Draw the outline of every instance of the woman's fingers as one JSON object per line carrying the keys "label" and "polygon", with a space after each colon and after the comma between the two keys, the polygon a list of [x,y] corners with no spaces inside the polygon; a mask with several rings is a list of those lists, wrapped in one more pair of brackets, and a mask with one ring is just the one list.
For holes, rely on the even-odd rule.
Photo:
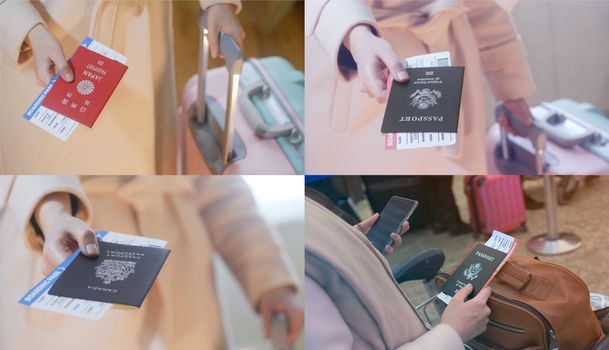
{"label": "woman's fingers", "polygon": [[403,236],[409,229],[410,228],[409,223],[408,221],[404,221],[402,224],[402,225],[399,232],[398,231],[399,236]]}
{"label": "woman's fingers", "polygon": [[214,26],[209,26],[208,31],[208,35],[209,45],[211,53],[212,58],[218,58],[219,54],[219,33],[217,28],[214,24]]}
{"label": "woman's fingers", "polygon": [[518,135],[518,133],[514,130],[510,124],[508,119],[506,115],[502,115],[499,119],[499,124],[511,134],[514,135]]}
{"label": "woman's fingers", "polygon": [[288,335],[288,343],[293,344],[298,338],[304,325],[304,313],[300,310],[295,308],[291,308],[288,310],[286,310],[288,318],[288,325],[289,323],[288,330],[289,334]]}
{"label": "woman's fingers", "polygon": [[37,83],[40,87],[44,87],[52,78],[54,74],[54,67],[52,61],[47,57],[40,57],[36,59],[36,75],[35,73]]}
{"label": "woman's fingers", "polygon": [[392,233],[391,236],[391,237],[393,241],[393,246],[400,246],[402,242],[401,236],[400,235],[396,233]]}
{"label": "woman's fingers", "polygon": [[359,223],[355,225],[357,229],[361,231],[362,233],[366,234],[373,225],[378,219],[380,214],[376,213],[375,212],[372,216]]}
{"label": "woman's fingers", "polygon": [[385,255],[390,255],[394,252],[394,248],[390,245],[387,245],[385,248]]}
{"label": "woman's fingers", "polygon": [[236,8],[230,4],[217,3],[211,6],[207,9],[208,15],[208,36],[211,53],[213,58],[221,57],[220,45],[219,44],[220,33],[230,34],[234,38],[241,49],[243,49],[243,41],[245,34],[235,13]]}
{"label": "woman's fingers", "polygon": [[404,65],[388,42],[386,42],[387,44],[385,48],[379,52],[379,56],[382,61],[389,71],[393,79],[400,82],[405,82],[410,78],[404,68]]}
{"label": "woman's fingers", "polygon": [[380,72],[375,69],[375,67],[369,66],[361,69],[359,73],[360,75],[360,80],[361,84],[360,89],[361,91],[366,93],[372,98],[382,103],[384,96],[384,79],[380,76]]}
{"label": "woman's fingers", "polygon": [[463,303],[473,290],[473,286],[470,284],[468,284],[462,288],[453,296],[452,300],[455,302]]}
{"label": "woman's fingers", "polygon": [[95,233],[92,229],[87,226],[83,221],[79,220],[74,220],[71,224],[69,228],[69,232],[71,236],[77,243],[79,248],[84,255],[92,257],[99,255],[99,248]]}
{"label": "woman's fingers", "polygon": [[64,244],[60,241],[55,241],[44,245],[43,250],[43,256],[46,265],[45,270],[45,274],[50,273],[53,269],[67,258],[68,258],[71,253]]}
{"label": "woman's fingers", "polygon": [[49,57],[53,64],[57,69],[63,79],[67,82],[71,82],[74,80],[74,76],[72,70],[67,61],[60,47],[50,52]]}

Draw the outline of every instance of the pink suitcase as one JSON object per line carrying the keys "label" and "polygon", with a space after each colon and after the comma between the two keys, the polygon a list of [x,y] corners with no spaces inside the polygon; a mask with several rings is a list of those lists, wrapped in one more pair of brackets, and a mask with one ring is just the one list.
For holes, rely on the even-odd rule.
{"label": "pink suitcase", "polygon": [[[525,127],[521,129],[526,137],[509,135],[498,123],[494,123],[488,130],[486,138],[486,155],[488,174],[518,174],[522,175],[543,174],[574,175],[609,174],[609,163],[587,150],[579,146],[571,147],[565,147],[553,142],[547,138],[544,131],[537,127],[537,131]],[[552,103],[543,103],[531,107],[531,112],[536,119],[548,108],[555,109]],[[536,150],[532,149],[536,138],[541,140]],[[514,162],[501,160],[508,157],[520,159]],[[532,154],[538,152],[537,160]],[[508,146],[508,140],[512,145]],[[509,156],[505,156],[506,152]]]}
{"label": "pink suitcase", "polygon": [[243,65],[243,56],[234,39],[229,35],[222,33],[220,39],[220,48],[227,66],[207,71],[208,46],[207,33],[205,28],[206,18],[205,11],[200,14],[201,28],[199,74],[192,77],[185,86],[181,104],[177,113],[178,136],[178,174],[294,174],[294,169],[274,139],[262,138],[256,135],[256,130],[250,126],[237,103],[239,79]]}
{"label": "pink suitcase", "polygon": [[526,212],[523,194],[519,175],[489,175],[487,176],[466,176],[464,182],[470,215],[470,224],[474,230],[487,234],[491,234],[493,230],[495,230],[506,233],[525,228],[526,216]]}

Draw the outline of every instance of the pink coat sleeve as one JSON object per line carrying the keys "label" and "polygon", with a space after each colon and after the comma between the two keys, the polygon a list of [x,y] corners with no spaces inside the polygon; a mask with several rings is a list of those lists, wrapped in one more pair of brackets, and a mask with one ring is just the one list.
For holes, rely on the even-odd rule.
{"label": "pink coat sleeve", "polygon": [[42,236],[36,232],[31,220],[34,213],[43,198],[52,193],[63,192],[70,194],[78,202],[76,216],[85,221],[89,221],[91,216],[91,206],[87,197],[80,185],[78,178],[67,176],[17,176],[12,186],[12,191],[8,194],[7,209],[16,217],[20,231],[24,233],[30,248],[37,252],[41,252],[44,241]]}
{"label": "pink coat sleeve", "polygon": [[211,176],[198,179],[197,186],[200,200],[199,207],[204,222],[207,227],[214,248],[226,263],[243,288],[253,305],[257,307],[259,299],[266,291],[282,287],[297,288],[296,274],[289,258],[279,239],[258,212],[255,201],[247,184],[239,176]]}
{"label": "pink coat sleeve", "polygon": [[39,23],[44,23],[40,15],[29,1],[5,1],[0,3],[0,45],[3,52],[15,64],[21,64],[28,60],[31,56],[31,51],[24,42],[30,30]]}
{"label": "pink coat sleeve", "polygon": [[[305,302],[306,306],[305,343],[306,349],[348,350],[348,349],[365,347],[357,344],[357,336],[353,334],[341,315],[339,311],[325,291],[315,282],[315,281],[305,277]],[[449,326],[440,324],[421,336],[401,346],[395,350],[462,350],[464,346],[462,341],[456,331]]]}
{"label": "pink coat sleeve", "polygon": [[535,89],[535,84],[528,64],[524,47],[509,13],[504,10],[494,1],[482,1],[471,0],[465,2],[469,9],[468,16],[478,44],[482,66],[492,91],[497,100],[515,99],[525,97],[533,93]]}
{"label": "pink coat sleeve", "polygon": [[202,9],[206,10],[209,7],[216,4],[231,4],[235,6],[237,10],[236,9],[236,13],[240,12],[242,8],[242,5],[240,0],[199,0]]}
{"label": "pink coat sleeve", "polygon": [[463,350],[464,345],[460,337],[454,329],[447,325],[443,324],[439,324],[426,333],[411,342],[399,347],[397,350],[432,350],[436,349],[451,350]]}
{"label": "pink coat sleeve", "polygon": [[335,68],[337,77],[348,77],[345,71],[341,69],[339,58],[339,51],[346,51],[342,43],[345,36],[351,28],[359,24],[366,24],[376,29],[376,22],[369,6],[365,0],[309,0],[305,9],[305,36],[314,36],[319,42]]}

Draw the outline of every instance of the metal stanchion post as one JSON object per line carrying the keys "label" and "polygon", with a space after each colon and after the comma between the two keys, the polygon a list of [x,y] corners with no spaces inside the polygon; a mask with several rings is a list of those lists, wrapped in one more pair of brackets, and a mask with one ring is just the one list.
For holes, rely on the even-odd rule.
{"label": "metal stanchion post", "polygon": [[555,255],[567,253],[573,251],[581,246],[581,240],[576,234],[558,231],[556,214],[557,202],[556,186],[553,177],[549,175],[544,175],[545,203],[546,207],[547,233],[539,235],[531,239],[527,245],[528,249],[537,254],[544,255]]}

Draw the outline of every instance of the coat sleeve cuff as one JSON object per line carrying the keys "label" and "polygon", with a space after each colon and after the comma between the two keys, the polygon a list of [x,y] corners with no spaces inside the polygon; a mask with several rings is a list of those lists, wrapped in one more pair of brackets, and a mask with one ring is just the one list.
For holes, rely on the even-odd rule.
{"label": "coat sleeve cuff", "polygon": [[241,11],[242,7],[242,4],[240,0],[200,0],[200,5],[203,10],[207,10],[210,6],[218,4],[229,4],[233,5],[237,8],[236,9],[235,13],[237,14]]}
{"label": "coat sleeve cuff", "polygon": [[430,350],[434,349],[453,350],[462,350],[464,347],[464,343],[456,331],[450,326],[444,324],[440,324],[410,343],[409,343],[397,349],[400,350]]}
{"label": "coat sleeve cuff", "polygon": [[0,5],[0,41],[3,52],[16,64],[21,64],[27,61],[31,56],[31,51],[25,43],[25,40],[30,30],[39,23],[44,23],[40,15],[29,1],[6,1]]}
{"label": "coat sleeve cuff", "polygon": [[7,207],[12,211],[17,219],[19,230],[24,233],[27,242],[30,248],[34,251],[40,253],[45,240],[37,228],[33,218],[35,212],[42,199],[53,193],[62,192],[70,194],[72,202],[77,204],[72,209],[75,216],[87,222],[90,222],[91,212],[91,205],[86,195],[82,189],[77,178],[72,177],[52,176],[20,176],[15,179],[12,191],[9,198]]}
{"label": "coat sleeve cuff", "polygon": [[337,72],[336,76],[338,76],[348,79],[355,66],[350,52],[344,47],[342,43],[345,36],[354,26],[361,24],[365,24],[370,26],[375,33],[376,31],[376,22],[368,4],[364,1],[355,1],[329,0],[321,10],[319,18],[314,30],[315,36],[330,59]]}
{"label": "coat sleeve cuff", "polygon": [[519,37],[501,45],[481,50],[480,55],[483,68],[492,91],[496,99],[500,101],[521,98],[531,95],[536,89],[535,83],[527,61],[525,50]]}
{"label": "coat sleeve cuff", "polygon": [[239,279],[250,301],[257,311],[261,299],[269,291],[280,288],[289,288],[296,292],[299,289],[295,271],[293,269],[289,256],[284,252],[285,248],[281,247],[275,242],[271,242],[267,248],[260,247],[259,252],[256,257],[252,257],[252,261],[245,268],[246,271],[239,273]]}

